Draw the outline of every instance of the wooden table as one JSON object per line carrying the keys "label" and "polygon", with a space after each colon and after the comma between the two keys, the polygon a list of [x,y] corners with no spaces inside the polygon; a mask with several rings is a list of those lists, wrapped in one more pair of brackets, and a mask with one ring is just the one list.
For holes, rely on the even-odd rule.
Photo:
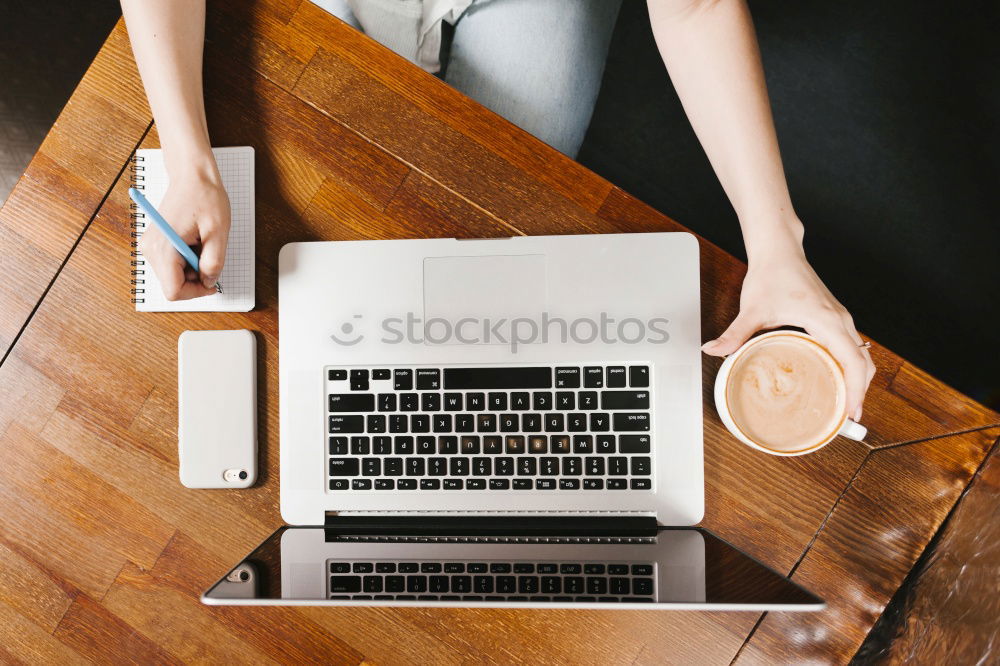
{"label": "wooden table", "polygon": [[[306,0],[265,0],[247,8],[234,1],[211,3],[206,54],[206,98],[215,145],[255,145],[257,152],[257,309],[247,314],[137,314],[129,301],[128,159],[135,148],[159,145],[122,24],[114,30],[0,214],[0,604],[0,657],[40,661],[92,659],[363,662],[558,661],[601,663],[847,661],[999,436],[1000,417],[873,342],[877,372],[864,414],[871,436],[863,443],[839,439],[816,454],[787,460],[758,454],[728,436],[716,418],[707,390],[720,362],[705,361],[706,527],[829,600],[829,610],[817,614],[403,609],[211,608],[198,603],[199,592],[278,526],[276,259],[280,245],[293,240],[422,237],[461,237],[680,230],[680,226],[322,12]],[[189,491],[178,484],[176,437],[176,339],[184,329],[247,328],[260,331],[260,484],[248,491]],[[704,337],[716,336],[735,314],[744,265],[702,239]]]}

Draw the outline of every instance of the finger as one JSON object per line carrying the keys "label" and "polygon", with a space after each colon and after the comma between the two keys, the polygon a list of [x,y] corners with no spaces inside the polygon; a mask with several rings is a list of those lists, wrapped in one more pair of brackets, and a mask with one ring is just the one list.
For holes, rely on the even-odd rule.
{"label": "finger", "polygon": [[848,414],[857,421],[861,416],[863,399],[870,379],[868,371],[870,362],[863,350],[854,339],[849,331],[839,322],[826,322],[805,327],[807,331],[829,350],[844,371],[846,390],[845,406]]}
{"label": "finger", "polygon": [[199,259],[199,271],[202,284],[214,291],[224,266],[226,252],[228,240],[228,231],[214,226],[207,234],[202,236],[202,247]]}
{"label": "finger", "polygon": [[[165,298],[169,301],[185,300],[200,297],[216,292],[216,290],[206,288],[198,281],[197,276],[187,265],[181,256],[174,251],[172,247],[168,246],[164,248],[153,248],[148,258],[158,279]],[[189,272],[194,279],[187,279]]]}
{"label": "finger", "polygon": [[735,351],[754,333],[760,328],[760,321],[741,310],[737,316],[723,334],[714,340],[708,342],[702,346],[702,351],[712,356],[725,356]]}
{"label": "finger", "polygon": [[858,349],[860,350],[865,362],[865,382],[861,400],[858,405],[857,410],[853,412],[855,421],[860,419],[862,414],[864,397],[876,373],[876,367],[871,357],[870,350],[865,346],[865,342],[854,326],[853,320],[848,314],[843,317],[845,329]]}

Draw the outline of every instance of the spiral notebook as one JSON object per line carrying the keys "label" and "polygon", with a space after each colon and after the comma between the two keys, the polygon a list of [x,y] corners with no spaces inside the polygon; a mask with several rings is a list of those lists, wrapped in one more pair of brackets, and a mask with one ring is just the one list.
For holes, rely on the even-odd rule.
{"label": "spiral notebook", "polygon": [[[224,268],[219,280],[223,292],[185,301],[168,301],[164,296],[159,282],[136,245],[147,227],[143,216],[134,203],[130,204],[132,221],[132,292],[137,311],[150,312],[243,312],[251,310],[255,303],[255,223],[254,200],[254,149],[250,147],[213,148],[224,187],[229,195],[231,210],[231,226]],[[132,164],[132,184],[141,191],[155,208],[159,206],[169,183],[160,149],[142,149],[136,151]]]}

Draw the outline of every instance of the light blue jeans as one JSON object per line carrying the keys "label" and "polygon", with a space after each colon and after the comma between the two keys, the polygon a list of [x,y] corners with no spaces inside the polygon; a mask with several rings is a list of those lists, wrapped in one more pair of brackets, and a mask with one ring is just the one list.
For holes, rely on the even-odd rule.
{"label": "light blue jeans", "polygon": [[[441,54],[445,81],[462,92],[570,157],[576,157],[585,136],[599,91],[610,41],[621,0],[476,0],[456,22],[450,52]],[[345,0],[316,0],[317,4],[360,30],[360,26]]]}

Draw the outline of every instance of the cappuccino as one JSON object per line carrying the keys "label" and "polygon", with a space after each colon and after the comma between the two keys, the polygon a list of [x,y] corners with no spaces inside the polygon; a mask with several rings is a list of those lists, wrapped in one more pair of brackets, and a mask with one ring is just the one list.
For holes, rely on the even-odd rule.
{"label": "cappuccino", "polygon": [[732,419],[745,436],[761,447],[783,453],[804,451],[824,443],[841,427],[845,413],[843,382],[839,367],[827,351],[810,339],[795,335],[774,335],[749,346],[735,360],[725,385],[726,399]]}

